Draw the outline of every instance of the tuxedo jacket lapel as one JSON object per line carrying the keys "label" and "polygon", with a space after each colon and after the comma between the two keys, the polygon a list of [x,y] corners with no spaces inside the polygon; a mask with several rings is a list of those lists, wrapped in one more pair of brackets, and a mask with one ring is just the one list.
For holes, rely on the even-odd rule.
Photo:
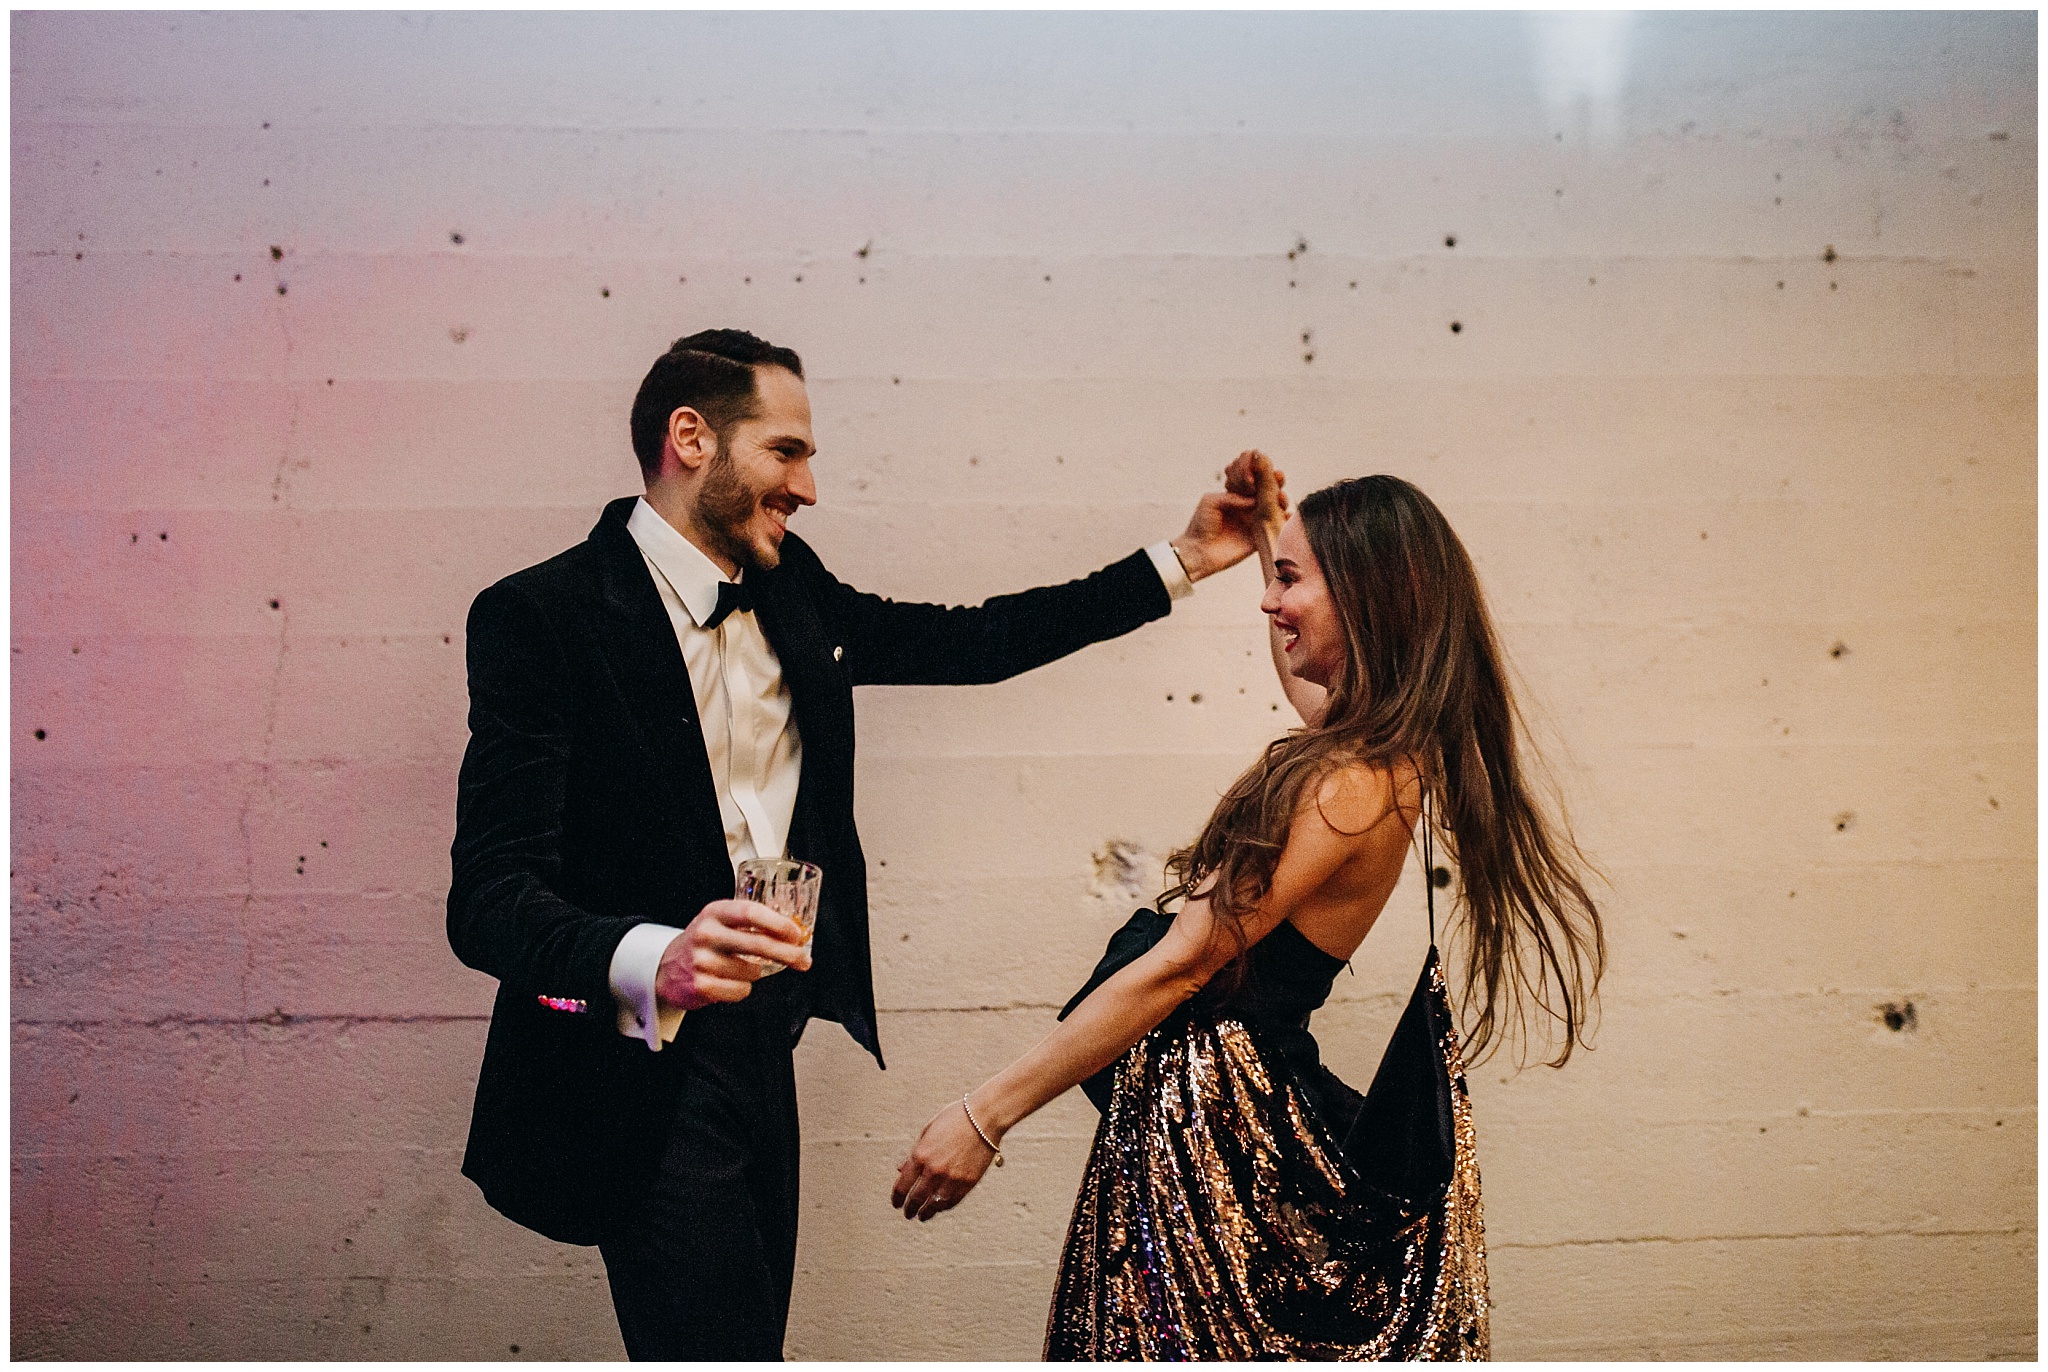
{"label": "tuxedo jacket lapel", "polygon": [[749,580],[756,580],[757,614],[764,634],[779,660],[803,747],[803,786],[835,770],[851,737],[851,697],[827,631],[810,600],[793,581],[779,571],[765,574],[750,573]]}
{"label": "tuxedo jacket lapel", "polygon": [[600,550],[599,603],[608,623],[600,637],[626,711],[642,733],[654,762],[654,770],[670,788],[672,800],[689,823],[708,827],[704,838],[723,848],[722,819],[691,682],[674,629],[637,544],[624,525],[634,503],[629,499],[611,502],[590,538]]}

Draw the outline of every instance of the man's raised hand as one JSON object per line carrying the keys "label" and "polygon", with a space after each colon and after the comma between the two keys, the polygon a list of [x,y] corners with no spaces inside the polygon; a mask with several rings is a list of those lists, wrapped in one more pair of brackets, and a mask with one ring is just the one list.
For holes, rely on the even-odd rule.
{"label": "man's raised hand", "polygon": [[1285,474],[1275,467],[1267,456],[1258,450],[1246,450],[1225,471],[1225,489],[1235,495],[1253,497],[1255,504],[1254,519],[1265,527],[1269,540],[1277,539],[1280,527],[1285,521],[1289,503],[1284,490]]}
{"label": "man's raised hand", "polygon": [[750,992],[752,983],[771,970],[739,955],[749,954],[804,971],[812,965],[801,928],[792,919],[757,901],[729,899],[709,903],[667,947],[659,963],[654,986],[659,1003],[688,1011],[713,1003],[742,1001]]}
{"label": "man's raised hand", "polygon": [[1202,495],[1186,530],[1171,542],[1193,581],[1230,567],[1257,550],[1257,536],[1261,525],[1260,476],[1267,473],[1268,513],[1277,509],[1283,519],[1286,506],[1283,474],[1277,471],[1263,454],[1249,449],[1231,463],[1225,474],[1225,490]]}

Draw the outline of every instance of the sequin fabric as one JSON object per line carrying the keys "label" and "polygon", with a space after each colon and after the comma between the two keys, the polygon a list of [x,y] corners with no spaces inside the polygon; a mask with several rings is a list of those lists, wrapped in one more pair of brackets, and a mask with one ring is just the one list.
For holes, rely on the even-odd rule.
{"label": "sequin fabric", "polygon": [[[1454,1158],[1450,1182],[1436,1197],[1404,1201],[1363,1181],[1278,1054],[1263,1047],[1257,1023],[1226,1015],[1170,1019],[1124,1056],[1084,1175],[1056,1283],[1044,1351],[1047,1360],[1477,1360],[1489,1357],[1488,1300],[1480,1185],[1469,1099],[1455,1033],[1440,1033],[1437,1044],[1451,1083]],[[1431,958],[1430,994],[1443,1005],[1443,973]]]}

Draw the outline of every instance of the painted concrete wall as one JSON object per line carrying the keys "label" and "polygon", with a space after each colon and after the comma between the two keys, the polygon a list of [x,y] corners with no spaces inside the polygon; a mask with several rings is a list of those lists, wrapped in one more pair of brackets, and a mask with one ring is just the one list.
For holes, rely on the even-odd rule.
{"label": "painted concrete wall", "polygon": [[[492,986],[454,962],[440,925],[464,716],[462,617],[478,588],[581,537],[604,499],[636,489],[624,415],[645,365],[679,333],[736,324],[799,348],[812,371],[823,501],[797,524],[841,575],[875,591],[956,601],[1083,572],[1168,532],[1240,445],[1277,453],[1297,490],[1374,469],[1412,477],[1440,501],[1476,556],[1583,841],[1607,870],[1613,958],[1597,1051],[1562,1072],[1475,1072],[1500,1354],[1517,1357],[2029,1357],[2035,1352],[2035,18],[2030,15],[1642,16],[498,16],[26,14],[12,19],[12,1335],[16,1357],[617,1357],[596,1255],[547,1243],[495,1217],[456,1171]],[[1142,632],[997,688],[864,693],[860,817],[871,855],[886,1075],[828,1025],[804,1042],[805,1222],[789,1351],[805,1357],[1031,1358],[1093,1114],[1065,1099],[1016,1132],[1011,1165],[944,1221],[908,1227],[885,1204],[890,1171],[927,1115],[1036,1038],[1171,848],[1283,718],[1244,567]],[[1419,883],[1409,881],[1318,1024],[1336,1066],[1366,1079],[1423,948]]]}

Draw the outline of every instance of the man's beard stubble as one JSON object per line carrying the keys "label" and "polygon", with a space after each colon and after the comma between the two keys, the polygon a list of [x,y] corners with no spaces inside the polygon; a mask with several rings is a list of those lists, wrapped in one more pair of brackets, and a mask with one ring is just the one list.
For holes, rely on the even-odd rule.
{"label": "man's beard stubble", "polygon": [[757,508],[759,497],[741,478],[725,444],[721,441],[719,451],[713,458],[698,493],[696,515],[700,525],[740,567],[767,571],[779,564],[779,550],[758,547],[744,536],[743,530]]}

